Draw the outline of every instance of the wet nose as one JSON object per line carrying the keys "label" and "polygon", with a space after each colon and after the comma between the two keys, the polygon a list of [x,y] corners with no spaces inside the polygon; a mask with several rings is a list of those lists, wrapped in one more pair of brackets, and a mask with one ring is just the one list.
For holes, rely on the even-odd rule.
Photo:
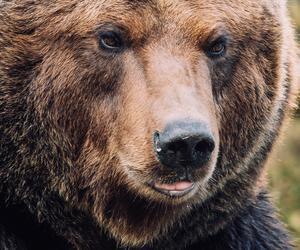
{"label": "wet nose", "polygon": [[157,156],[160,162],[166,167],[171,168],[175,170],[179,168],[187,167],[196,169],[201,167],[207,164],[215,147],[214,139],[206,125],[201,123],[195,122],[175,122],[168,125],[163,132],[154,132],[154,147]]}

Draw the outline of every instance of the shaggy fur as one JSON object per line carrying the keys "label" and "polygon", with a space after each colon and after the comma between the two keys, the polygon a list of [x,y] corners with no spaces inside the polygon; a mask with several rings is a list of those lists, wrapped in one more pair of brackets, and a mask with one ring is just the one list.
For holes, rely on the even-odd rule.
{"label": "shaggy fur", "polygon": [[[289,237],[274,212],[265,189],[265,164],[285,119],[290,112],[295,99],[297,50],[292,29],[286,11],[285,0],[235,0],[231,1],[193,0],[106,1],[42,0],[0,0],[0,249],[208,249],[292,249]],[[183,198],[173,199],[156,192],[148,185],[156,181],[168,183],[177,181],[181,178],[178,174],[160,165],[153,150],[153,132],[162,130],[171,120],[203,120],[212,131],[216,145],[210,161],[203,169],[191,172],[189,177],[196,185],[195,192]],[[99,46],[99,33],[107,30],[117,32],[124,38],[124,48],[116,53],[107,52]],[[206,49],[220,37],[227,40],[226,52],[221,58],[210,58]]]}

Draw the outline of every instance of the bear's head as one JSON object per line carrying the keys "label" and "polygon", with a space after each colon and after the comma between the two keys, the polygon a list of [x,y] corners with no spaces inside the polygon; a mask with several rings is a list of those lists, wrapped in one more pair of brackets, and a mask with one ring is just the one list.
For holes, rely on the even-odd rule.
{"label": "bear's head", "polygon": [[[4,1],[0,16],[0,126],[3,133],[0,176],[9,183],[12,172],[17,181],[12,184],[20,197],[28,188],[41,195],[40,186],[57,193],[71,206],[88,213],[105,230],[124,245],[139,246],[146,244],[180,225],[181,219],[188,215],[194,208],[206,206],[211,213],[218,211],[220,216],[242,206],[246,198],[253,197],[262,185],[262,167],[280,127],[290,100],[292,67],[291,62],[293,55],[286,47],[286,42],[292,35],[286,19],[282,1],[240,1],[197,0],[193,1],[127,1],[123,0],[105,1],[64,1]],[[203,226],[212,217],[203,212]],[[222,227],[223,222],[216,222],[214,228]]]}

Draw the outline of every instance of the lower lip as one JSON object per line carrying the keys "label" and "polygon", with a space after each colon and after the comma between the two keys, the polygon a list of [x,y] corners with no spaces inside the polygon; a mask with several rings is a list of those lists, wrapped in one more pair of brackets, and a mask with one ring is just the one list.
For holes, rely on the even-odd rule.
{"label": "lower lip", "polygon": [[194,189],[195,185],[194,183],[185,181],[186,182],[179,182],[171,184],[163,184],[155,183],[153,186],[154,189],[159,192],[163,194],[167,195],[171,197],[182,197],[186,195],[192,191]]}

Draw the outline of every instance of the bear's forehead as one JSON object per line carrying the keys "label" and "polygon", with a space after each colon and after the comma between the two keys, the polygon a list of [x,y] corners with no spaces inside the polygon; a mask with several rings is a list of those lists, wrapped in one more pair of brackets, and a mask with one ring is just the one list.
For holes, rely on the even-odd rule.
{"label": "bear's forehead", "polygon": [[[65,31],[71,31],[81,34],[92,32],[98,27],[110,23],[126,27],[135,37],[147,33],[157,27],[163,29],[176,30],[192,30],[196,31],[212,29],[220,24],[237,25],[246,20],[253,20],[253,14],[261,15],[263,8],[263,1],[244,1],[236,0],[232,1],[208,0],[106,0],[98,1],[86,0],[74,5],[74,1],[67,1],[62,7],[69,10],[66,15],[57,17],[61,19],[52,23],[56,25],[55,29],[61,29]],[[53,7],[55,10],[60,7],[58,2],[58,6]]]}

